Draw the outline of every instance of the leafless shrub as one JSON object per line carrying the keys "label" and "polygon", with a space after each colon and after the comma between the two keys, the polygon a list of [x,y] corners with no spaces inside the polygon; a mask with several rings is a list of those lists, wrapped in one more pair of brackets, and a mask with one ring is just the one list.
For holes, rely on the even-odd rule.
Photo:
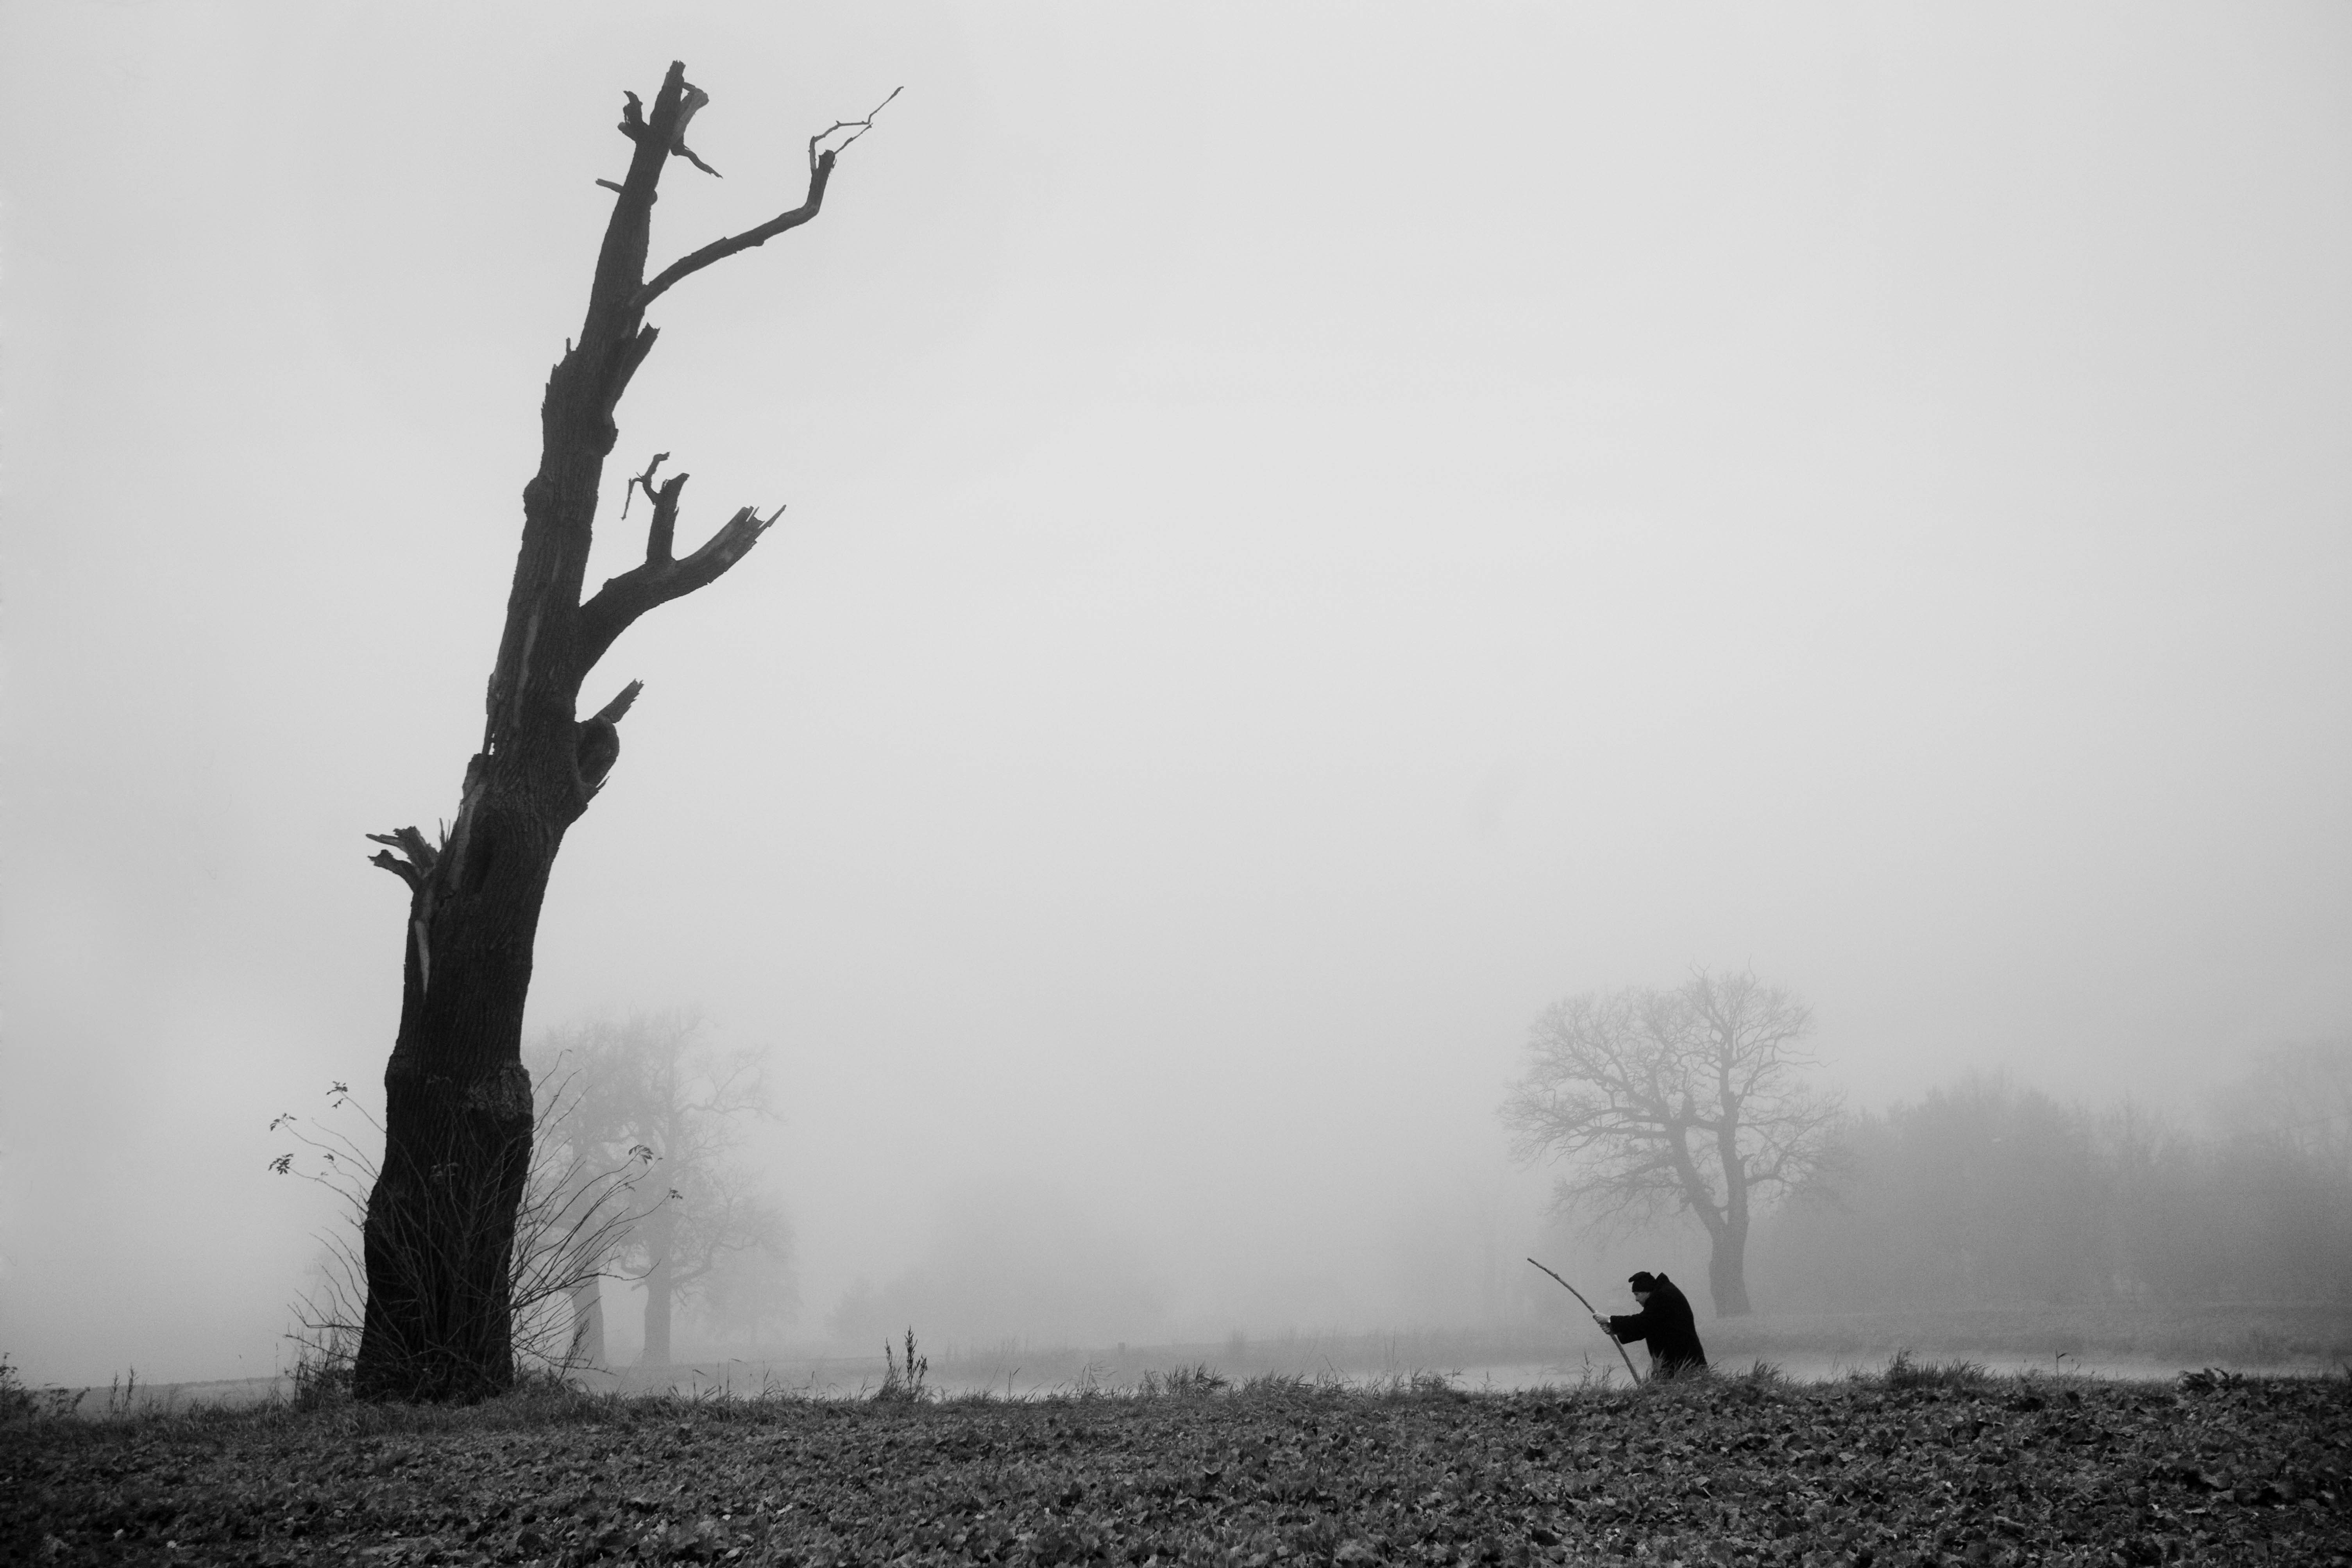
{"label": "leafless shrub", "polygon": [[[584,1366],[583,1340],[589,1325],[571,1310],[575,1289],[616,1272],[613,1265],[635,1225],[668,1199],[664,1193],[640,1194],[653,1154],[642,1145],[629,1150],[618,1164],[604,1165],[569,1142],[535,1139],[522,1202],[516,1216],[506,1285],[511,1305],[512,1352],[520,1382],[560,1380]],[[347,1400],[369,1294],[364,1237],[368,1204],[380,1174],[375,1160],[352,1134],[321,1122],[306,1127],[289,1112],[270,1123],[308,1151],[284,1152],[270,1163],[273,1171],[315,1182],[338,1199],[338,1223],[319,1237],[325,1251],[318,1284],[294,1301],[295,1405],[307,1410]],[[453,1277],[421,1249],[469,1247],[500,1223],[495,1194],[451,1180],[425,1184],[438,1209],[431,1224],[407,1228],[386,1245],[394,1279],[417,1285]],[[581,1097],[575,1072],[548,1074],[536,1094],[535,1126],[556,1126]],[[338,1081],[329,1090],[331,1112],[360,1116],[379,1141],[383,1130]]]}

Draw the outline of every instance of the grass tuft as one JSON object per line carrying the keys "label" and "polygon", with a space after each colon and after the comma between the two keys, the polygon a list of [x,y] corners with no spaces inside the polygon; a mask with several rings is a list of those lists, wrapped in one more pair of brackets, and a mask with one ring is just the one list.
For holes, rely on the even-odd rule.
{"label": "grass tuft", "polygon": [[[26,1388],[16,1369],[8,1363],[6,1352],[0,1352],[0,1423],[39,1419],[60,1420],[75,1415],[89,1389],[69,1390],[54,1386],[35,1390]],[[122,1391],[119,1377],[108,1407],[109,1415],[127,1413],[127,1402],[119,1410],[115,1405]]]}
{"label": "grass tuft", "polygon": [[1315,1384],[1302,1373],[1270,1372],[1251,1376],[1243,1382],[1236,1392],[1240,1397],[1257,1399],[1280,1399],[1303,1397],[1315,1393]]}
{"label": "grass tuft", "polygon": [[1211,1396],[1229,1387],[1229,1380],[1202,1363],[1189,1367],[1179,1367],[1163,1373],[1145,1372],[1136,1389],[1137,1395],[1143,1397],[1192,1398]]}
{"label": "grass tuft", "polygon": [[905,1335],[905,1358],[902,1365],[886,1341],[886,1377],[871,1397],[877,1403],[920,1404],[932,1397],[926,1385],[929,1365],[928,1356],[919,1355],[915,1332],[908,1327]]}
{"label": "grass tuft", "polygon": [[1942,1363],[1915,1361],[1908,1347],[1898,1349],[1880,1377],[1887,1388],[1903,1389],[1939,1388],[1968,1389],[1980,1388],[1992,1380],[1983,1363],[1955,1359]]}

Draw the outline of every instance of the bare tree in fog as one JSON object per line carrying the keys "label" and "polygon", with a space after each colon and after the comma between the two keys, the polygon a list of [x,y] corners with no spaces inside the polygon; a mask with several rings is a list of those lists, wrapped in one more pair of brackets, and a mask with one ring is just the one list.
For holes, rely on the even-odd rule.
{"label": "bare tree in fog", "polygon": [[[699,1024],[692,1015],[674,1012],[596,1023],[550,1037],[544,1047],[567,1064],[580,1087],[569,1119],[556,1131],[577,1145],[614,1151],[645,1149],[655,1161],[653,1179],[669,1196],[637,1220],[616,1249],[616,1258],[645,1291],[643,1362],[656,1366],[671,1363],[674,1310],[679,1300],[697,1295],[721,1301],[731,1318],[757,1322],[788,1317],[798,1300],[790,1275],[792,1232],[782,1207],[734,1155],[748,1120],[775,1114],[760,1062],[751,1052],[716,1053],[698,1043]],[[583,1293],[575,1307],[583,1325],[602,1316]]]}
{"label": "bare tree in fog", "polygon": [[583,598],[604,464],[618,440],[614,409],[657,340],[645,310],[688,276],[817,216],[838,153],[873,121],[838,123],[809,141],[809,180],[803,204],[744,232],[709,243],[646,279],[651,215],[660,178],[673,154],[710,172],[685,142],[689,121],[709,99],[672,63],[649,112],[629,93],[619,128],[634,150],[622,181],[598,181],[615,195],[579,338],[553,367],[541,401],[542,459],[524,490],[522,538],[488,693],[482,746],[467,763],[455,820],[433,841],[412,826],[372,837],[389,847],[372,859],[402,878],[410,890],[400,1026],[386,1071],[385,1150],[365,1221],[368,1302],[354,1384],[363,1398],[449,1399],[499,1392],[514,1376],[508,1261],[530,1159],[533,1091],[520,1053],[539,910],[563,835],[602,788],[619,753],[617,725],[640,690],[634,680],[585,721],[577,716],[582,683],[618,637],[646,612],[708,585],[733,566],[775,519],[743,506],[683,560],[672,549],[684,474],[655,483],[663,453],[628,483],[651,502],[644,561]]}
{"label": "bare tree in fog", "polygon": [[1796,1048],[1810,1026],[1810,1010],[1785,991],[1747,973],[1720,978],[1703,973],[1675,990],[1642,987],[1570,996],[1546,1009],[1530,1030],[1528,1068],[1501,1109],[1519,1159],[1559,1159],[1570,1166],[1554,1189],[1556,1205],[1602,1219],[1641,1219],[1664,1210],[1696,1215],[1710,1237],[1709,1286],[1717,1315],[1737,1317],[1751,1310],[1744,1273],[1747,1244],[1759,1200],[1815,1183],[1829,1173],[1835,1156],[1836,1099],[1809,1089],[1799,1070],[1811,1063]]}

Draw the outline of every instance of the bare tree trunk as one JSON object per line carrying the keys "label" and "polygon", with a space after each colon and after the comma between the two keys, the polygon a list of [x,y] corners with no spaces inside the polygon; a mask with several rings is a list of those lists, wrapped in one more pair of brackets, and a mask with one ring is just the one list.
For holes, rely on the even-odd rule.
{"label": "bare tree trunk", "polygon": [[672,1337],[673,1295],[668,1261],[657,1261],[644,1281],[646,1296],[644,1310],[644,1344],[640,1358],[641,1363],[650,1367],[667,1366],[673,1362]]}
{"label": "bare tree trunk", "polygon": [[[482,757],[475,760],[453,838],[437,855],[418,836],[411,852],[412,907],[400,1034],[386,1071],[385,1150],[368,1206],[362,1242],[369,1289],[354,1386],[364,1398],[467,1399],[501,1391],[512,1382],[510,1265],[516,1215],[529,1167],[532,1115],[531,1080],[520,1061],[520,1024],[538,912],[563,822],[547,823],[521,791],[490,783]],[[431,870],[413,869],[419,851]]]}
{"label": "bare tree trunk", "polygon": [[1685,1127],[1695,1125],[1686,1106],[1678,1117],[1668,1118],[1666,1150],[1686,1207],[1700,1220],[1710,1239],[1709,1284],[1717,1317],[1743,1316],[1750,1311],[1744,1279],[1744,1250],[1748,1228],[1749,1190],[1736,1142],[1738,1125],[1736,1102],[1727,1102],[1718,1126],[1714,1154],[1725,1175],[1725,1196],[1719,1203],[1688,1150]]}
{"label": "bare tree trunk", "polygon": [[564,832],[584,811],[618,756],[617,725],[639,689],[635,681],[588,721],[575,717],[582,681],[621,632],[647,610],[713,582],[754,543],[768,523],[747,506],[683,561],[671,549],[683,473],[655,488],[652,466],[637,480],[652,501],[645,562],[581,598],[604,460],[617,441],[614,409],[658,335],[642,321],[646,307],[683,277],[815,216],[836,155],[812,143],[811,181],[804,205],[751,230],[706,246],[646,280],[650,215],[666,160],[685,149],[686,124],[707,100],[672,63],[649,116],[630,93],[621,128],[635,148],[604,235],[581,335],[554,367],[544,390],[541,467],[523,491],[523,533],[488,700],[483,747],[467,763],[456,818],[437,844],[410,827],[372,837],[390,847],[373,860],[401,876],[411,889],[401,1023],[386,1073],[386,1149],[364,1224],[368,1298],[354,1389],[365,1398],[470,1399],[501,1392],[513,1379],[509,1262],[531,1147],[532,1086],[520,1060],[520,1032],[540,910]]}
{"label": "bare tree trunk", "polygon": [[1709,1287],[1717,1317],[1726,1318],[1748,1315],[1751,1310],[1744,1275],[1744,1249],[1747,1226],[1727,1225],[1712,1230],[1709,1266]]}
{"label": "bare tree trunk", "polygon": [[646,1218],[648,1268],[645,1277],[644,1342],[640,1361],[646,1366],[666,1366],[672,1363],[672,1312],[675,1291],[674,1248],[676,1237],[676,1212],[667,1203]]}
{"label": "bare tree trunk", "polygon": [[579,1365],[602,1369],[607,1362],[602,1304],[601,1277],[593,1275],[573,1284],[569,1293],[573,1325],[570,1349],[571,1359]]}
{"label": "bare tree trunk", "polygon": [[1744,1317],[1751,1311],[1744,1274],[1744,1251],[1750,1226],[1751,1185],[1738,1141],[1743,1111],[1742,1097],[1733,1086],[1728,1063],[1732,1052],[1727,1046],[1718,1048],[1718,1118],[1717,1153],[1726,1185],[1721,1224],[1712,1228],[1709,1269],[1710,1290],[1718,1318]]}

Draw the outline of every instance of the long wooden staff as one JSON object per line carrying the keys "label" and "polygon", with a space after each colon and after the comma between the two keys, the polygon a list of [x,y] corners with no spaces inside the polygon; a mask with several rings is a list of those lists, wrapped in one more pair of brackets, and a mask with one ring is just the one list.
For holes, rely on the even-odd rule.
{"label": "long wooden staff", "polygon": [[[1585,1308],[1589,1314],[1597,1317],[1598,1313],[1580,1292],[1563,1278],[1531,1258],[1528,1258],[1527,1261],[1553,1279],[1570,1291]],[[1619,1350],[1635,1385],[1640,1385],[1643,1381],[1622,1342],[1617,1341],[1612,1333],[1612,1342]]]}

